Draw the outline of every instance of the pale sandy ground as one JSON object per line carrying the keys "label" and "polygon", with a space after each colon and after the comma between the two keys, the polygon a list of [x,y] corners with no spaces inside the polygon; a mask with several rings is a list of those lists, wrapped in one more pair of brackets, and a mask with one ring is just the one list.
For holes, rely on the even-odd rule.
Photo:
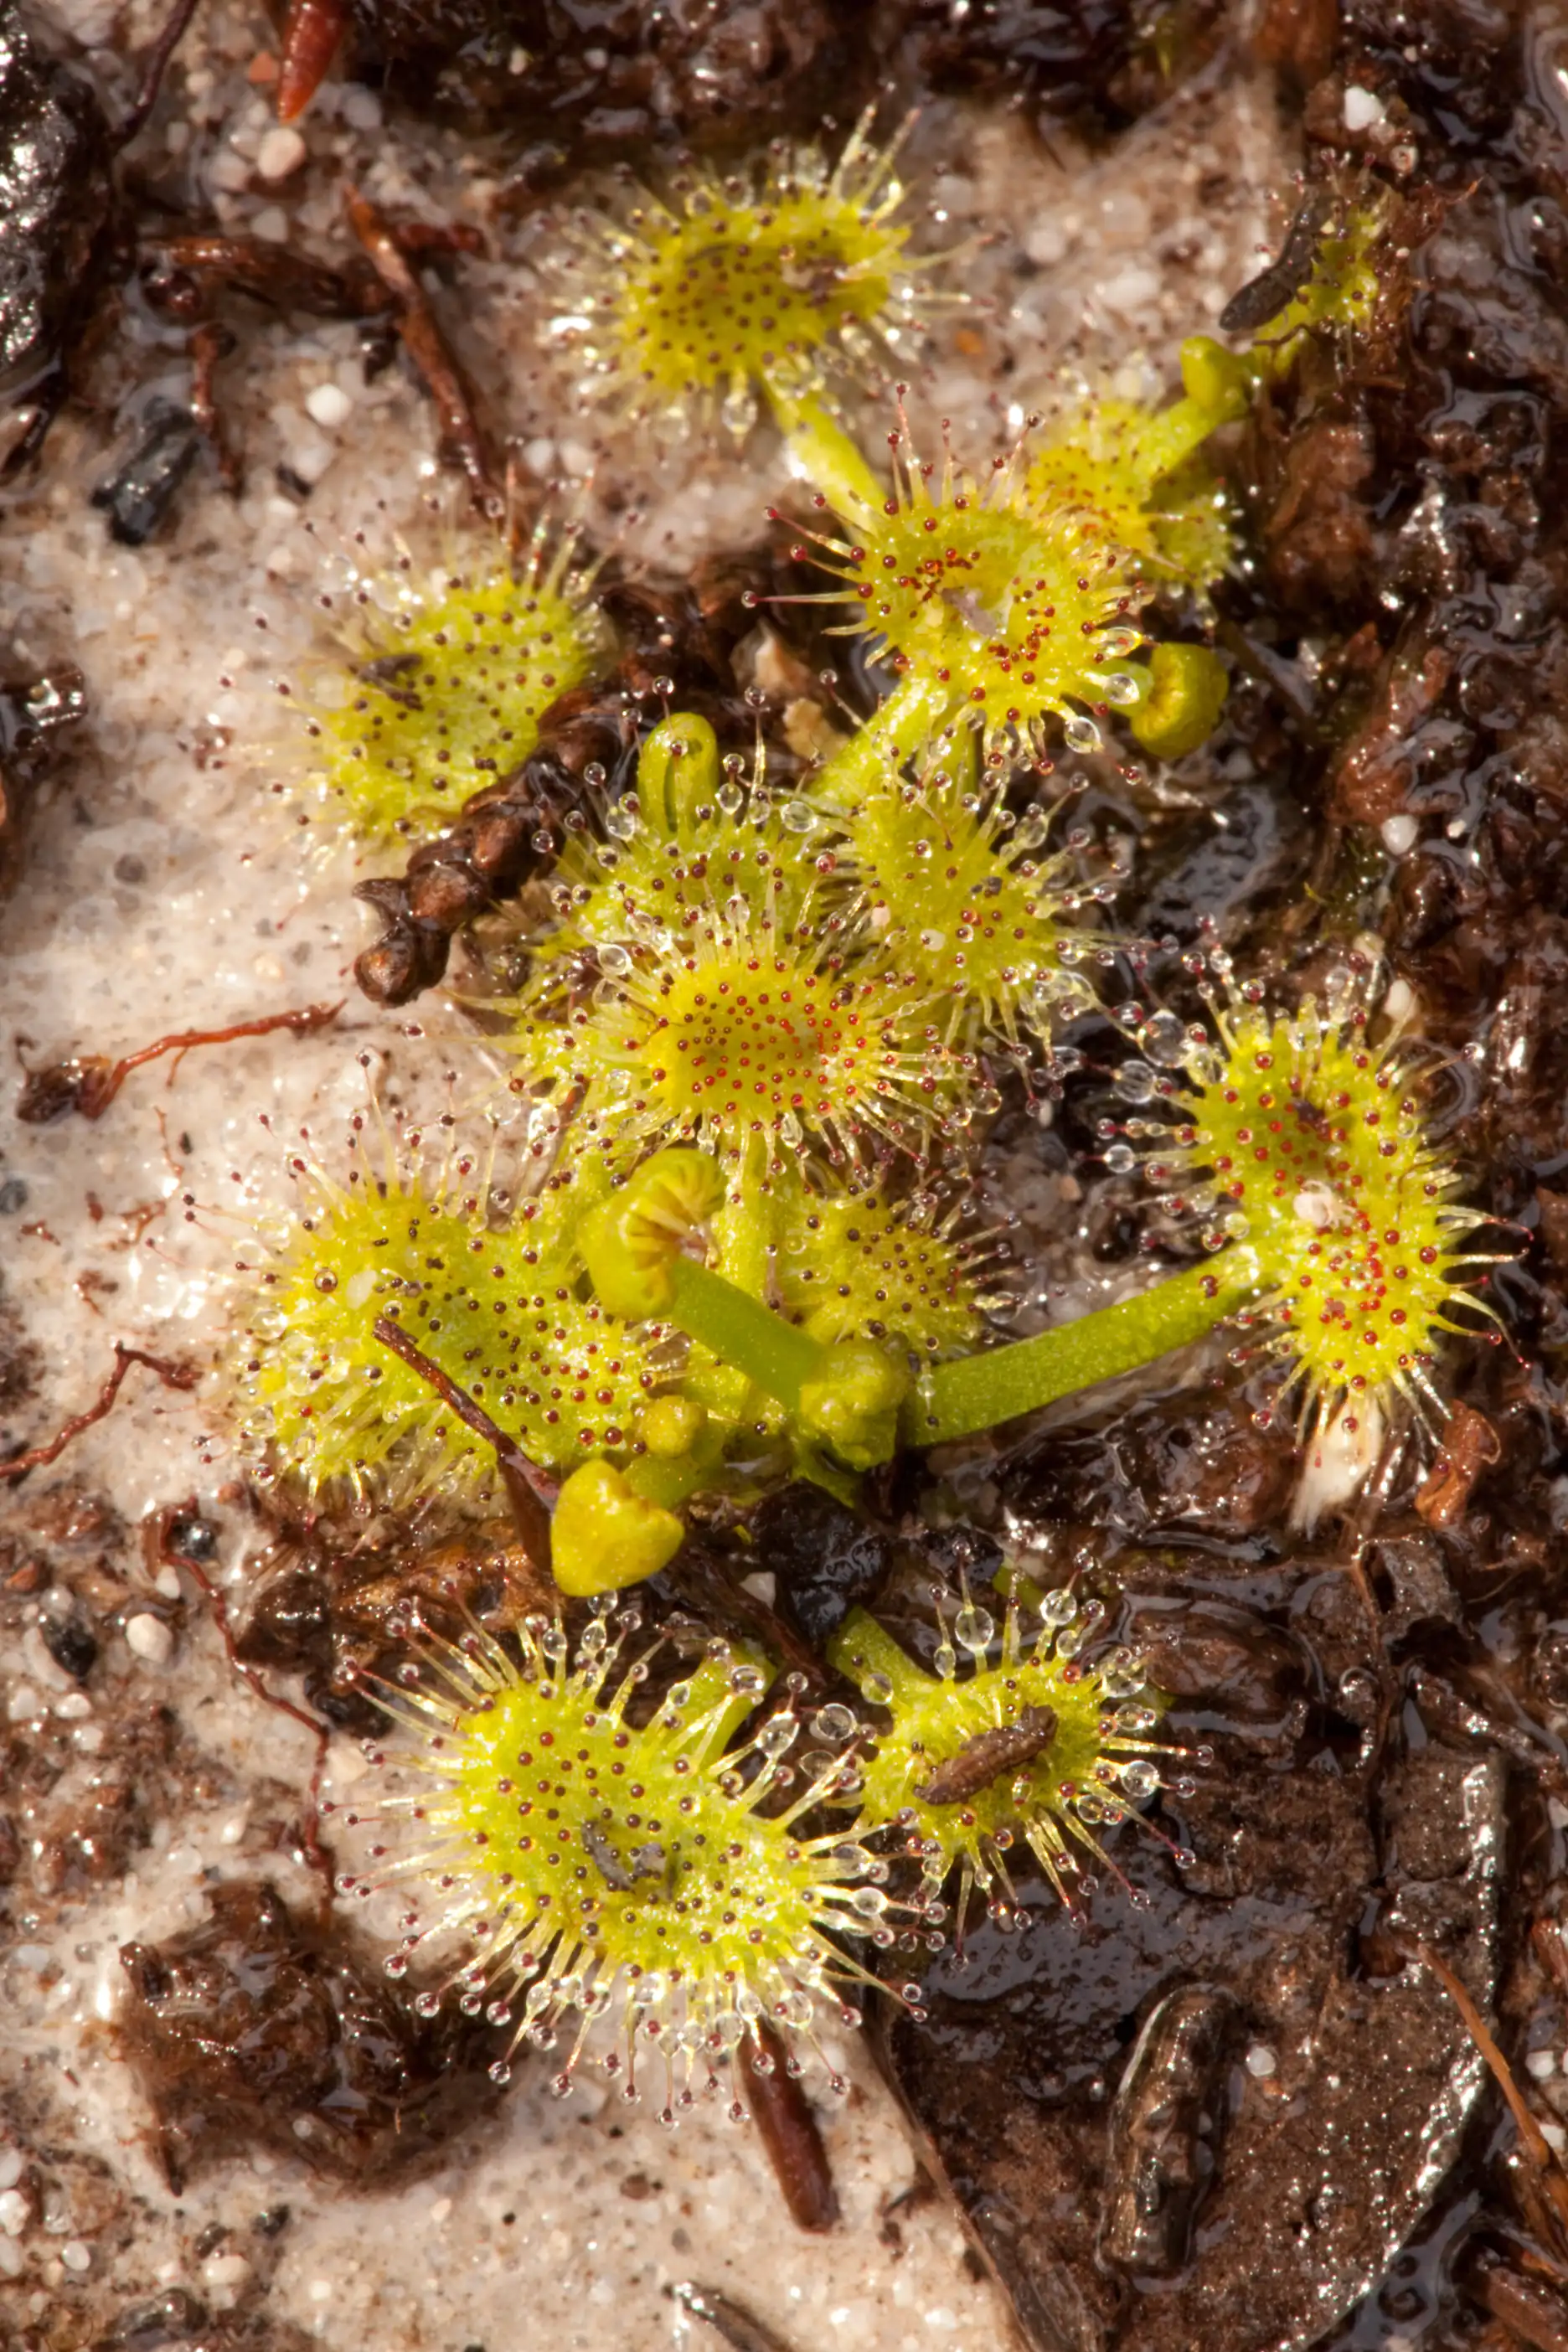
{"label": "pale sandy ground", "polygon": [[[846,2222],[823,2241],[792,2230],[750,2133],[702,2112],[674,2134],[584,2088],[563,2105],[521,2087],[497,2126],[406,2191],[359,2198],[318,2186],[302,2166],[259,2157],[205,2175],[176,2207],[143,2145],[144,2108],[100,2021],[115,2012],[121,1939],[154,1939],[203,1915],[205,1884],[249,1872],[247,1801],[265,1775],[296,1790],[309,1776],[310,1739],[230,1680],[193,1589],[186,1629],[163,1664],[113,1644],[93,1686],[171,1704],[216,1764],[223,1800],[203,1814],[163,1822],[125,1880],[47,1927],[21,1913],[0,1942],[0,2312],[22,2326],[86,2297],[100,2310],[177,2282],[220,2307],[248,2294],[246,2230],[264,2206],[290,2204],[269,2306],[340,2352],[658,2347],[683,2326],[660,2288],[688,2275],[738,2292],[803,2352],[979,2352],[1006,2337],[1001,2300],[965,2266],[960,2225],[935,2200],[910,2209],[895,2248],[879,2235],[879,2213],[917,2173],[900,2123],[868,2063],[852,2056],[853,2095],[825,2117]],[[395,369],[365,387],[350,327],[257,320],[224,381],[249,472],[237,504],[198,475],[166,540],[137,552],[113,548],[86,497],[115,443],[112,417],[58,429],[40,483],[12,499],[0,543],[0,627],[20,663],[69,653],[86,670],[94,723],[40,819],[24,888],[0,917],[0,1006],[30,1060],[136,1047],[168,1028],[235,1021],[342,994],[363,934],[346,865],[309,867],[263,782],[290,763],[268,678],[310,637],[309,597],[334,540],[410,522],[432,478],[430,413]],[[98,1390],[116,1336],[166,1354],[210,1359],[225,1330],[224,1284],[239,1230],[220,1214],[284,1200],[283,1142],[304,1123],[330,1162],[374,1053],[384,1102],[440,1100],[450,1045],[405,1034],[351,992],[342,1021],[315,1038],[274,1037],[142,1073],[100,1124],[19,1129],[0,1097],[0,1174],[26,1179],[27,1208],[0,1226],[5,1289],[47,1369],[12,1442],[44,1433]],[[1013,121],[943,113],[920,137],[954,233],[1000,232],[968,274],[995,308],[939,352],[922,403],[983,458],[1060,364],[1135,367],[1151,384],[1171,381],[1180,336],[1211,322],[1289,203],[1268,92],[1216,75],[1100,162],[1042,159]],[[465,268],[468,349],[501,418],[539,471],[583,474],[600,428],[534,356],[542,309],[529,255],[542,231],[491,220],[497,159],[443,147],[351,87],[327,89],[306,125],[309,162],[273,189],[254,175],[268,109],[245,75],[266,33],[261,14],[216,9],[173,80],[166,169],[200,178],[225,223],[342,251],[336,187],[345,167],[383,204],[491,228],[494,258]],[[79,1442],[68,1466],[132,1521],[194,1491],[224,1526],[221,1578],[242,1586],[255,1524],[220,1492],[235,1470],[216,1400],[175,1396],[137,1373],[110,1420]],[[743,456],[688,457],[652,477],[613,438],[597,457],[598,483],[624,485],[644,514],[633,543],[676,566],[749,534],[784,485],[774,446],[761,436]],[[4,2190],[44,2142],[101,2157],[113,2184],[97,2204],[11,2231]],[[34,1636],[0,1664],[0,1705],[14,1721],[61,1712],[89,1770],[96,1724]],[[146,12],[53,0],[53,22],[91,47],[145,37]],[[124,385],[183,384],[178,340],[133,319]],[[280,461],[311,482],[312,542],[273,473]],[[347,420],[323,429],[304,404],[327,383],[349,395]],[[223,732],[277,746],[260,764],[209,757]],[[237,2233],[204,2267],[191,2249],[211,2221]],[[303,1896],[304,1878],[268,1857],[283,1892]],[[124,69],[102,58],[104,85],[122,94]]]}

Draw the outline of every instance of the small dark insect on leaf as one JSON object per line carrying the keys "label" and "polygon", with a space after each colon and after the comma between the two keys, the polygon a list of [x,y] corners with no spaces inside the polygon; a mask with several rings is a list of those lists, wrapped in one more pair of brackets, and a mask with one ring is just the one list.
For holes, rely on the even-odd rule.
{"label": "small dark insect on leaf", "polygon": [[1052,1743],[1058,1722],[1055,1710],[1047,1706],[1029,1706],[1023,1709],[1015,1723],[971,1737],[955,1755],[939,1766],[927,1781],[917,1786],[915,1792],[925,1804],[940,1807],[965,1801],[1003,1776],[1032,1762]]}
{"label": "small dark insect on leaf", "polygon": [[417,670],[421,656],[411,653],[398,653],[374,658],[359,665],[356,675],[365,683],[376,688],[388,699],[409,713],[417,713],[424,708],[422,698],[412,686],[399,683],[409,672]]}
{"label": "small dark insect on leaf", "polygon": [[421,656],[412,652],[401,652],[376,657],[366,661],[358,667],[357,675],[367,682],[386,689],[405,676],[408,671],[417,667]]}
{"label": "small dark insect on leaf", "polygon": [[1279,257],[1238,290],[1223,311],[1218,324],[1224,332],[1254,332],[1276,316],[1308,284],[1315,262],[1320,238],[1331,211],[1331,198],[1325,190],[1310,195],[1297,212]]}
{"label": "small dark insect on leaf", "polygon": [[614,1893],[628,1893],[634,1888],[635,1874],[626,1867],[610,1842],[593,1822],[584,1825],[581,1832],[582,1840],[605,1884]]}

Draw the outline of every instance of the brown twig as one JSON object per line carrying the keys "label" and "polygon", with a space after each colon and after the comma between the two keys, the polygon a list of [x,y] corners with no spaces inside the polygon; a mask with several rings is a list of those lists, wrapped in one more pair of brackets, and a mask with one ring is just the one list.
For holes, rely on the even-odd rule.
{"label": "brown twig", "polygon": [[227,438],[216,396],[215,381],[217,363],[235,349],[235,340],[226,328],[210,320],[198,325],[191,339],[192,378],[191,412],[216,462],[222,484],[231,495],[237,496],[244,486],[240,463]]}
{"label": "brown twig", "polygon": [[105,1417],[112,1408],[121,1387],[132,1363],[153,1370],[165,1385],[186,1391],[194,1387],[199,1376],[195,1368],[173,1363],[133,1347],[115,1341],[115,1363],[93,1405],[68,1420],[51,1440],[0,1465],[0,1481],[18,1480],[33,1469],[52,1464],[76,1436]]}
{"label": "brown twig", "polygon": [[1542,2352],[1568,2352],[1568,2313],[1562,2297],[1542,2284],[1522,2280],[1502,2264],[1477,2263],[1467,2272],[1464,2282],[1469,2293],[1518,2339]]}
{"label": "brown twig", "polygon": [[135,100],[128,113],[111,134],[111,147],[118,153],[142,131],[156,102],[165,70],[195,11],[198,0],[178,0],[167,24],[151,48]]}
{"label": "brown twig", "polygon": [[1562,1929],[1556,1922],[1539,1917],[1531,1926],[1531,1939],[1542,1962],[1554,1980],[1560,1999],[1568,2009],[1568,1948],[1564,1944]]}
{"label": "brown twig", "polygon": [[1538,2175],[1560,2227],[1568,2237],[1568,2181],[1517,2083],[1510,2067],[1474,2000],[1457,1974],[1426,1944],[1412,1942],[1402,1947],[1436,1977],[1455,2004],[1467,2029],[1500,2087],[1514,2118],[1526,2157]]}
{"label": "brown twig", "polygon": [[690,2282],[679,2282],[665,2290],[681,2309],[705,2320],[732,2352],[790,2352],[783,2338],[720,2290]]}
{"label": "brown twig", "polygon": [[300,1832],[307,1863],[323,1878],[329,1897],[333,1885],[333,1858],[320,1840],[321,1792],[330,1742],[330,1727],[286,1697],[272,1691],[256,1669],[239,1658],[226,1597],[190,1552],[169,1549],[168,1536],[176,1521],[199,1516],[199,1501],[195,1496],[157,1514],[157,1561],[186,1570],[197,1585],[209,1607],[231,1669],[264,1704],[289,1716],[310,1732],[316,1743],[316,1755],[309,1789],[309,1806]]}
{"label": "brown twig", "polygon": [[787,2054],[778,2035],[763,2021],[754,2028],[761,2051],[772,2063],[766,2071],[757,2063],[759,2052],[748,2049],[743,2070],[751,2112],[790,2216],[800,2229],[819,2233],[832,2228],[840,2217],[840,2209],[827,2157],[815,2115],[797,2080],[787,2072]]}
{"label": "brown twig", "polygon": [[349,220],[363,249],[395,303],[397,331],[435,404],[438,415],[443,457],[466,472],[476,501],[486,514],[496,515],[502,509],[499,480],[478,421],[471,393],[447,345],[398,233],[374,205],[352,185],[344,194]]}
{"label": "brown twig", "polygon": [[311,1034],[334,1021],[346,1000],[315,1005],[213,1030],[194,1030],[164,1035],[142,1049],[111,1063],[106,1055],[85,1056],[28,1071],[17,1103],[17,1118],[25,1123],[45,1124],[73,1111],[91,1120],[102,1117],[132,1071],[171,1052],[179,1058],[194,1047],[226,1044],[287,1029],[297,1034]]}
{"label": "brown twig", "polygon": [[550,1507],[558,1490],[555,1484],[533,1465],[507,1433],[487,1415],[480,1405],[416,1344],[395,1321],[384,1315],[375,1318],[373,1334],[431,1386],[451,1412],[495,1452],[521,1542],[533,1566],[544,1574],[550,1570]]}

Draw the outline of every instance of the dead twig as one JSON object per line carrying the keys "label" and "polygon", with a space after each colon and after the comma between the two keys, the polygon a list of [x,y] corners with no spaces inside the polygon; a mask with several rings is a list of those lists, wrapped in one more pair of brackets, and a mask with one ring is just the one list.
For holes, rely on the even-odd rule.
{"label": "dead twig", "polygon": [[1539,2179],[1564,2240],[1568,2242],[1568,2180],[1541,2127],[1519,2087],[1513,2072],[1469,1991],[1452,1969],[1427,1945],[1412,1942],[1400,1947],[1436,1975],[1458,2011],[1463,2022],[1499,2085],[1515,2120],[1525,2156]]}
{"label": "dead twig", "polygon": [[1562,2297],[1542,2284],[1523,2280],[1501,2263],[1477,2263],[1466,2273],[1465,2284],[1469,2293],[1489,2313],[1522,2343],[1536,2347],[1536,2352],[1568,2352],[1568,2309]]}
{"label": "dead twig", "polygon": [[177,0],[172,15],[149,53],[138,93],[132,108],[110,135],[113,151],[122,150],[140,132],[154,108],[168,64],[192,20],[199,0]]}
{"label": "dead twig", "polygon": [[742,2070],[752,2115],[791,2218],[804,2231],[818,2232],[831,2229],[840,2218],[840,2209],[826,2153],[816,2119],[798,2080],[788,2072],[787,2053],[778,2034],[763,2021],[756,2025],[757,2048],[747,2052]]}
{"label": "dead twig", "polygon": [[226,329],[210,320],[196,327],[190,342],[193,373],[190,407],[197,425],[213,454],[225,488],[237,497],[244,486],[240,462],[226,436],[216,391],[216,373],[218,362],[235,349],[235,338]]}
{"label": "dead twig", "polygon": [[321,1792],[331,1736],[330,1727],[289,1700],[269,1689],[256,1668],[240,1660],[225,1596],[190,1551],[169,1549],[169,1532],[181,1520],[199,1517],[199,1501],[194,1495],[182,1503],[163,1508],[157,1516],[156,1558],[160,1563],[184,1570],[198,1586],[210,1610],[231,1669],[264,1704],[289,1716],[310,1732],[317,1746],[309,1790],[308,1809],[301,1825],[301,1842],[307,1862],[323,1879],[329,1898],[333,1886],[333,1860],[320,1840]]}
{"label": "dead twig", "polygon": [[550,1509],[559,1489],[485,1412],[480,1405],[416,1344],[395,1321],[385,1315],[377,1318],[373,1327],[375,1339],[387,1347],[434,1390],[451,1412],[495,1452],[521,1540],[531,1564],[542,1574],[551,1571]]}
{"label": "dead twig", "polygon": [[791,2352],[784,2339],[721,2291],[684,2280],[665,2290],[680,2308],[706,2321],[718,2336],[735,2352]]}
{"label": "dead twig", "polygon": [[411,245],[356,188],[349,187],[345,199],[350,224],[380,278],[395,299],[397,332],[436,405],[444,457],[467,473],[476,502],[487,515],[499,516],[503,508],[499,480],[477,418],[471,393],[445,340],[409,257]]}

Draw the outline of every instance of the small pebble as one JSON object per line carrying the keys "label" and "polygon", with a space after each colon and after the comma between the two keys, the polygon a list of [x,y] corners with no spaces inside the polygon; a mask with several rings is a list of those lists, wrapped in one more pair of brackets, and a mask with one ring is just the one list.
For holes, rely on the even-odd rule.
{"label": "small pebble", "polygon": [[208,2257],[203,2264],[202,2275],[208,2286],[233,2287],[244,2283],[250,2275],[251,2265],[244,2255],[237,2252],[219,2252]]}
{"label": "small pebble", "polygon": [[250,168],[243,156],[230,150],[224,150],[214,156],[206,166],[206,178],[211,188],[219,193],[238,194],[247,186],[250,179]]}
{"label": "small pebble", "polygon": [[19,2236],[26,2228],[29,2214],[29,2203],[26,2195],[16,2188],[0,2193],[0,2231],[12,2237]]}
{"label": "small pebble", "polygon": [[305,406],[311,418],[323,428],[334,430],[342,426],[353,414],[353,402],[337,383],[326,383],[314,387],[306,396]]}
{"label": "small pebble", "polygon": [[279,182],[292,173],[306,160],[307,147],[303,136],[293,127],[277,125],[268,130],[260,141],[257,157],[257,168],[261,177],[268,182]]}
{"label": "small pebble", "polygon": [[1245,2064],[1248,2074],[1258,2079],[1266,2079],[1274,2075],[1278,2068],[1278,2059],[1273,2050],[1265,2045],[1254,2044],[1246,2053]]}
{"label": "small pebble", "polygon": [[1360,132],[1385,120],[1385,110],[1382,100],[1375,93],[1360,85],[1352,84],[1346,88],[1343,100],[1343,121],[1348,131]]}
{"label": "small pebble", "polygon": [[1525,2057],[1524,2063],[1527,2074],[1535,2080],[1545,2080],[1558,2070],[1558,2053],[1550,2048],[1530,2052]]}
{"label": "small pebble", "polygon": [[1557,2155],[1562,2156],[1568,2150],[1568,2133],[1561,2125],[1543,2121],[1539,2125],[1543,2138]]}
{"label": "small pebble", "polygon": [[91,2251],[87,2243],[79,2240],[69,2240],[60,2248],[60,2259],[64,2266],[73,2273],[85,2274],[91,2267]]}
{"label": "small pebble", "polygon": [[20,2179],[24,2168],[24,2159],[20,2151],[14,2147],[0,2147],[0,2192],[12,2189]]}
{"label": "small pebble", "polygon": [[1098,286],[1099,299],[1108,310],[1124,316],[1143,309],[1156,300],[1161,289],[1162,279],[1153,269],[1139,265],[1133,265],[1123,268]]}
{"label": "small pebble", "polygon": [[1389,854],[1394,856],[1405,856],[1414,845],[1417,837],[1418,826],[1416,817],[1408,814],[1398,814],[1384,821],[1380,829],[1381,837]]}
{"label": "small pebble", "polygon": [[289,223],[288,214],[281,206],[274,205],[261,209],[251,218],[250,228],[255,236],[265,243],[286,244],[289,235]]}
{"label": "small pebble", "polygon": [[162,1619],[147,1612],[139,1612],[125,1622],[124,1632],[128,1645],[136,1655],[154,1664],[166,1664],[174,1654],[174,1638],[171,1629]]}

